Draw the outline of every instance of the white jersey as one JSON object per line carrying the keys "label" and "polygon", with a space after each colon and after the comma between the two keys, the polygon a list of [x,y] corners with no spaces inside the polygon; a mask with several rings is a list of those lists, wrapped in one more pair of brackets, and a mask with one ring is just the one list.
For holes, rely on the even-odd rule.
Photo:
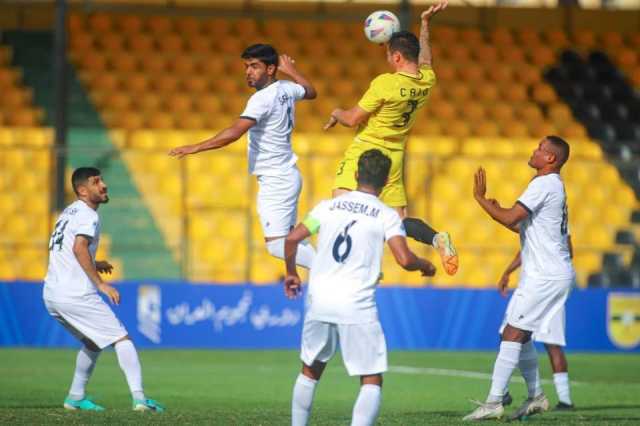
{"label": "white jersey", "polygon": [[558,173],[535,177],[517,202],[528,211],[529,216],[520,223],[520,230],[522,273],[528,277],[541,280],[568,280],[576,277],[570,254],[568,239],[568,214],[565,187]]}
{"label": "white jersey", "polygon": [[71,302],[90,295],[97,294],[97,290],[80,265],[73,252],[73,247],[76,236],[83,235],[90,237],[89,251],[94,261],[100,238],[100,223],[98,214],[83,201],[77,200],[64,210],[57,221],[49,243],[49,263],[43,293],[44,299],[60,302]]}
{"label": "white jersey", "polygon": [[340,324],[351,324],[366,323],[378,320],[375,299],[375,290],[379,277],[385,241],[395,236],[406,236],[402,221],[396,211],[382,203],[376,196],[358,191],[353,191],[330,200],[323,201],[314,208],[303,222],[312,233],[319,232],[316,254],[310,270],[309,287],[307,297],[307,319]]}
{"label": "white jersey", "polygon": [[248,143],[249,172],[255,175],[278,175],[279,171],[287,169],[296,164],[297,156],[292,152],[291,141],[291,134],[295,124],[295,102],[303,98],[306,92],[303,86],[286,80],[279,80],[258,91],[251,96],[241,117],[253,120],[257,123],[248,131]]}

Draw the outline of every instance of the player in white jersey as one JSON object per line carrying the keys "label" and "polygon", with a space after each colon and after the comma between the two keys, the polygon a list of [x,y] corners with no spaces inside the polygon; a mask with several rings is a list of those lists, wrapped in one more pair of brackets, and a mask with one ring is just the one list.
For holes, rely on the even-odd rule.
{"label": "player in white jersey", "polygon": [[101,411],[105,409],[86,397],[85,388],[102,350],[110,345],[114,347],[120,366],[124,373],[132,395],[134,410],[162,412],[165,408],[156,401],[146,398],[143,389],[140,363],[137,352],[124,327],[98,293],[102,292],[116,306],[120,301],[119,292],[101,279],[99,273],[111,273],[113,267],[106,261],[95,261],[100,235],[100,221],[97,212],[99,205],[108,202],[107,186],[96,168],[85,167],[74,170],[71,183],[78,199],[63,211],[57,221],[49,242],[49,264],[44,284],[43,297],[45,305],[50,315],[82,342],[83,346],[77,355],[74,376],[69,393],[64,402],[64,408],[71,410]]}
{"label": "player in white jersey", "polygon": [[[295,102],[304,99],[314,99],[317,95],[314,87],[294,66],[295,61],[286,55],[279,56],[271,45],[257,44],[248,47],[242,54],[245,66],[246,79],[249,86],[258,90],[250,98],[244,111],[236,121],[228,128],[202,143],[174,148],[170,151],[169,155],[181,158],[186,155],[221,148],[237,140],[248,131],[248,141],[249,172],[257,177],[259,188],[257,199],[257,209],[260,219],[268,252],[275,257],[284,258],[284,239],[297,221],[297,206],[302,184],[301,175],[296,165],[297,157],[292,151],[291,142],[291,135],[295,125]],[[315,252],[311,245],[306,243],[301,246],[297,259],[299,265],[309,268]],[[294,82],[286,80],[277,80],[276,76],[277,70],[292,78]]]}
{"label": "player in white jersey", "polygon": [[540,386],[537,354],[531,338],[532,333],[546,326],[563,307],[575,278],[575,272],[572,264],[568,236],[568,220],[565,188],[560,176],[560,170],[569,157],[569,145],[556,135],[543,138],[529,160],[529,166],[536,169],[536,175],[512,208],[504,208],[495,200],[486,198],[486,175],[482,167],[475,175],[474,196],[479,205],[496,221],[520,235],[522,270],[519,284],[513,295],[498,355],[494,366],[491,389],[487,400],[463,420],[482,420],[502,417],[504,410],[502,403],[505,389],[515,368],[519,367],[527,384],[529,397],[512,415],[510,419],[518,419],[548,410],[549,403]]}
{"label": "player in white jersey", "polygon": [[302,369],[294,386],[292,402],[292,425],[307,425],[316,386],[327,363],[335,353],[339,344],[344,363],[350,376],[360,376],[361,389],[353,409],[352,425],[372,425],[377,418],[381,397],[382,375],[387,369],[387,355],[385,338],[378,318],[375,296],[385,241],[389,246],[398,264],[408,271],[420,270],[425,277],[435,275],[435,268],[429,261],[417,257],[407,246],[405,230],[398,212],[380,201],[378,197],[387,180],[392,161],[376,148],[365,152],[359,157],[356,178],[358,189],[319,203],[288,236],[285,245],[287,275],[285,279],[285,293],[292,299],[301,293],[301,282],[296,270],[295,257],[300,243],[313,234],[318,233],[317,253],[311,266],[307,299],[307,310],[302,333],[301,351]]}
{"label": "player in white jersey", "polygon": [[[548,322],[541,325],[532,335],[532,341],[543,343],[548,354],[553,373],[553,380],[558,398],[558,402],[554,409],[557,411],[569,411],[575,409],[571,397],[568,370],[568,363],[563,348],[566,344],[565,329],[566,324],[565,311],[564,305]],[[498,288],[502,295],[506,296],[510,275],[521,266],[521,257],[519,251],[513,260],[508,266],[499,281]],[[499,332],[501,335],[506,326],[513,304],[511,299],[509,303],[501,326]],[[512,400],[507,387],[503,398],[503,405],[509,405]],[[567,237],[571,258],[573,258],[573,251],[569,232],[567,230]]]}

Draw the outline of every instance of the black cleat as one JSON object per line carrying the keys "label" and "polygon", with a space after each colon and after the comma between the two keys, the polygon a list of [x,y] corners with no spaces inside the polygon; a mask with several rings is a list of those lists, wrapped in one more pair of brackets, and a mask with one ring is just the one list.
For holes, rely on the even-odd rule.
{"label": "black cleat", "polygon": [[512,397],[509,392],[508,392],[503,395],[502,404],[504,407],[511,405],[513,401]]}
{"label": "black cleat", "polygon": [[574,404],[568,404],[560,401],[560,402],[556,403],[558,404],[554,407],[553,411],[573,411],[575,408]]}

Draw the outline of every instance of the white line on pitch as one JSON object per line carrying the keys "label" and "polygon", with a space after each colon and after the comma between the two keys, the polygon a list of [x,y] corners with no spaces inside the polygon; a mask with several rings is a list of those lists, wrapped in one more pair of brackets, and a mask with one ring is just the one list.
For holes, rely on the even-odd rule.
{"label": "white line on pitch", "polygon": [[[419,367],[403,366],[389,366],[389,371],[393,373],[406,374],[431,375],[435,376],[458,377],[469,378],[483,380],[491,380],[491,374],[471,371],[447,369]],[[520,383],[524,383],[524,378],[515,376],[510,380]],[[541,384],[552,384],[553,381],[545,379],[541,379]],[[571,385],[582,385],[582,382],[571,381]]]}

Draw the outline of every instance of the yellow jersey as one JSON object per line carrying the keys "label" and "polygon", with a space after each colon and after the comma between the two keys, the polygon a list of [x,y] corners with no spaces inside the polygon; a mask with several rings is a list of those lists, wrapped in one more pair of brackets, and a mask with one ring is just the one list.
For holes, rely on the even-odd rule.
{"label": "yellow jersey", "polygon": [[403,150],[411,129],[416,119],[416,111],[423,107],[426,102],[431,89],[436,84],[436,75],[430,66],[424,65],[419,68],[418,76],[402,72],[381,74],[372,81],[368,89],[359,102],[358,106],[371,114],[367,122],[361,124],[358,128],[356,134],[356,140],[383,146],[389,149]]}

